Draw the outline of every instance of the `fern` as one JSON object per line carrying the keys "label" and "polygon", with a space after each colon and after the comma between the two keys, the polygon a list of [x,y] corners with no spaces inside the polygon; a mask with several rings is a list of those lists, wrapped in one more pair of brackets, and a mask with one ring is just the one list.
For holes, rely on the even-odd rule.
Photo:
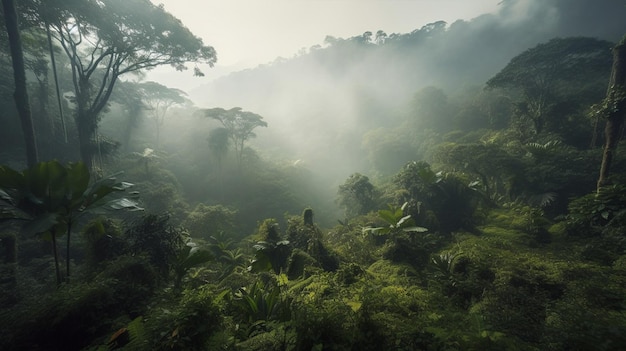
{"label": "fern", "polygon": [[560,140],[551,140],[544,144],[533,142],[526,144],[526,149],[528,153],[532,156],[536,158],[540,158],[552,155],[563,146]]}
{"label": "fern", "polygon": [[537,194],[529,196],[528,203],[532,206],[542,208],[543,208],[549,205],[556,200],[557,196],[557,194],[553,192],[547,192],[545,193]]}
{"label": "fern", "polygon": [[129,351],[138,351],[146,349],[148,337],[143,324],[143,318],[140,316],[131,321],[125,328],[120,329],[112,335],[107,345],[109,350],[123,349]]}

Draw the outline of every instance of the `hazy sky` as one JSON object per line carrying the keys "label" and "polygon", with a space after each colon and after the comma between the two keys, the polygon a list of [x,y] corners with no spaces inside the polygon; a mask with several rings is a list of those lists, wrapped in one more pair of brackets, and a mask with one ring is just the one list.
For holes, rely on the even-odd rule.
{"label": "hazy sky", "polygon": [[[451,23],[458,19],[471,19],[485,13],[495,12],[500,0],[297,0],[150,0],[156,4],[164,4],[166,10],[180,19],[194,33],[216,49],[219,63],[210,72],[204,69],[209,79],[230,71],[253,67],[270,62],[280,56],[290,58],[302,48],[307,48],[322,43],[326,35],[347,38],[369,31],[375,32],[380,29],[388,33],[406,33],[420,28],[425,24],[441,20]],[[188,81],[186,73],[181,74],[167,73],[160,69],[158,74],[151,75],[148,79],[158,79],[171,86],[184,89],[183,81]],[[202,84],[198,79],[194,83]]]}

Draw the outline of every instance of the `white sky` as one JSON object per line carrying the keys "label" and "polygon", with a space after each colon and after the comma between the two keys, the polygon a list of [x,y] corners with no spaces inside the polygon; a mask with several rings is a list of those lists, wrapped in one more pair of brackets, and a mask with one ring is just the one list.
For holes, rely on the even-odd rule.
{"label": "white sky", "polygon": [[[231,71],[254,67],[271,61],[280,56],[287,58],[294,56],[300,49],[323,43],[326,35],[347,38],[371,31],[383,30],[387,33],[408,33],[428,23],[443,20],[450,24],[459,19],[469,20],[482,14],[495,12],[500,0],[299,0],[150,0],[156,4],[164,4],[166,10],[178,18],[196,35],[202,38],[205,44],[213,46],[217,50],[218,61],[213,73],[203,69],[209,78],[218,76]],[[170,83],[170,79],[178,80],[189,73],[178,73],[176,77],[160,68],[149,79],[163,78],[165,84],[183,89],[180,84]]]}

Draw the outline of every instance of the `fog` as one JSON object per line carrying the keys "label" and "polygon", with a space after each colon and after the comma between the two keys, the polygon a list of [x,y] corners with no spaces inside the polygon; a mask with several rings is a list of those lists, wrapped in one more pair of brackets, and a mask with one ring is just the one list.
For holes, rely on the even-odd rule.
{"label": "fog", "polygon": [[[267,152],[277,152],[286,158],[303,160],[308,167],[341,180],[354,171],[366,172],[371,171],[361,151],[362,134],[367,130],[392,124],[397,115],[406,113],[409,100],[418,91],[427,86],[440,87],[450,96],[474,86],[480,86],[506,65],[511,58],[528,48],[555,37],[588,36],[615,41],[625,32],[626,26],[623,20],[626,9],[620,1],[550,0],[502,1],[497,13],[483,15],[467,21],[463,20],[443,25],[433,18],[433,24],[418,28],[412,33],[388,33],[385,44],[375,44],[375,32],[385,28],[371,28],[372,40],[368,45],[351,45],[350,38],[337,38],[338,44],[322,43],[291,59],[277,59],[274,63],[231,74],[189,92],[191,99],[200,107],[239,107],[261,114],[270,125],[259,132],[254,146]],[[353,33],[356,38],[363,33]]]}
{"label": "fog", "polygon": [[[277,57],[274,62],[224,76],[187,92],[195,107],[174,107],[169,111],[161,133],[161,151],[175,158],[180,170],[178,177],[203,177],[206,183],[186,189],[193,200],[202,201],[212,197],[215,202],[217,191],[206,189],[217,166],[207,143],[207,135],[220,124],[199,115],[197,109],[220,107],[226,109],[237,107],[261,115],[269,126],[253,130],[257,137],[247,142],[249,167],[258,167],[258,162],[270,162],[283,171],[298,174],[308,192],[320,198],[293,200],[306,205],[316,204],[335,218],[333,199],[339,187],[351,173],[359,172],[375,178],[393,175],[405,162],[428,158],[428,138],[444,138],[442,135],[404,128],[407,123],[421,123],[415,96],[426,87],[435,87],[430,93],[443,92],[444,103],[453,105],[480,97],[485,82],[499,71],[514,57],[525,50],[555,37],[588,36],[616,42],[626,31],[626,7],[622,2],[609,0],[511,0],[501,2],[496,13],[482,15],[472,19],[446,23],[435,18],[428,24],[408,33],[389,33],[377,37],[376,33],[386,28],[370,28],[370,34],[356,33],[347,38],[335,37],[320,25],[320,36],[328,35],[325,40],[288,58]],[[146,119],[130,151],[140,152],[145,147],[155,148],[153,140],[153,124]],[[111,133],[113,138],[120,130],[119,120],[104,118],[101,131]],[[383,144],[395,151],[382,156],[372,156]],[[223,171],[236,173],[233,165]]]}
{"label": "fog", "polygon": [[[0,22],[0,66],[0,350],[445,350],[622,350],[626,340],[624,286],[626,274],[626,141],[623,134],[626,98],[626,0],[238,0],[226,1],[161,0],[3,0]],[[252,67],[239,65],[252,59],[264,60],[273,49],[271,62]],[[399,15],[394,28],[378,27],[393,14]],[[263,38],[272,35],[290,39],[284,46]],[[435,7],[449,12],[421,21]],[[261,40],[240,51],[248,37]],[[412,19],[417,27],[397,30]],[[470,16],[484,5],[487,13]],[[286,47],[306,47],[285,54]],[[370,25],[347,34],[342,30]]]}

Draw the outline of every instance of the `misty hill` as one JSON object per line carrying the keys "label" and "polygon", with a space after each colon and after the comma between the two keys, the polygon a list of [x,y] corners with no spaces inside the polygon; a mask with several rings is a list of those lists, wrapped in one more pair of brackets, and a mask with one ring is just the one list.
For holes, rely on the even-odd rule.
{"label": "misty hill", "polygon": [[[255,141],[265,149],[273,147],[289,158],[304,159],[310,165],[329,161],[319,159],[320,151],[329,151],[336,157],[343,152],[347,155],[340,163],[352,171],[361,167],[351,152],[359,148],[363,132],[391,123],[395,112],[404,109],[407,102],[418,90],[428,86],[435,86],[444,90],[449,95],[474,86],[480,86],[505,66],[511,58],[531,47],[555,37],[583,36],[599,38],[615,42],[626,32],[626,7],[623,2],[610,0],[510,0],[502,2],[497,14],[486,14],[468,21],[460,20],[450,24],[440,21],[433,22],[408,33],[385,33],[384,29],[356,35],[350,38],[338,38],[327,36],[323,45],[315,45],[290,59],[278,58],[273,63],[231,74],[193,91],[190,95],[197,105],[205,107],[240,107],[263,115],[270,125]],[[310,152],[308,145],[317,145],[317,152]]]}

